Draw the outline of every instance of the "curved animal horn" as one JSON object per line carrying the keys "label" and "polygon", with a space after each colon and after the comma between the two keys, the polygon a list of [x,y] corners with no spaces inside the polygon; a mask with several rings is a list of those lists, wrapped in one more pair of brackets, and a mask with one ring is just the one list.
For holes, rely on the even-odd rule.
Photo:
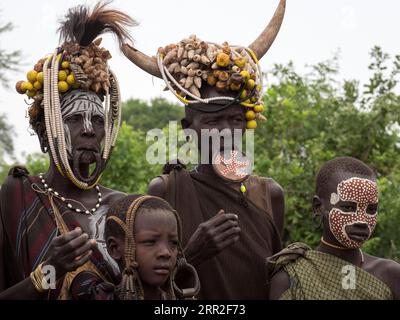
{"label": "curved animal horn", "polygon": [[128,44],[124,44],[121,49],[125,56],[132,62],[140,68],[145,71],[156,77],[161,78],[162,78],[161,74],[158,67],[156,59],[154,57],[150,57],[136,49],[132,47]]}
{"label": "curved animal horn", "polygon": [[286,0],[281,0],[272,18],[267,26],[263,31],[258,37],[249,47],[255,54],[258,59],[261,59],[269,49],[274,41],[279,31],[284,17],[286,4]]}

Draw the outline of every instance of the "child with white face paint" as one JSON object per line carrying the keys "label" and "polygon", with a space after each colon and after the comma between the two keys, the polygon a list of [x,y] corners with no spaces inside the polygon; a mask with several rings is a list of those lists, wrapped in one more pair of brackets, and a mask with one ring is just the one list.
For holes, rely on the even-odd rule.
{"label": "child with white face paint", "polygon": [[316,194],[313,199],[313,218],[318,220],[323,229],[320,245],[314,250],[302,243],[293,243],[279,253],[268,259],[268,266],[270,279],[270,299],[377,299],[400,299],[400,264],[393,261],[372,256],[362,252],[361,247],[371,236],[377,224],[378,205],[379,197],[375,173],[364,163],[354,158],[348,157],[339,157],[325,163],[318,174],[316,182]]}

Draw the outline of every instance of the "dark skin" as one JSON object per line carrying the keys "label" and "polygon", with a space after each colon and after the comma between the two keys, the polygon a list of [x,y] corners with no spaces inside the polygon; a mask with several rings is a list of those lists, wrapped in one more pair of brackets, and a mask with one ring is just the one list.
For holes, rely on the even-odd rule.
{"label": "dark skin", "polygon": [[[322,243],[315,250],[333,255],[352,264],[360,267],[367,272],[372,274],[386,284],[391,290],[395,300],[400,300],[400,264],[390,260],[377,257],[364,253],[364,263],[360,262],[362,258],[359,249],[352,249],[346,248],[346,250],[333,248]],[[333,206],[330,202],[331,193],[337,192],[337,184],[352,177],[366,178],[352,173],[342,172],[337,172],[329,182],[326,194],[322,194],[319,196],[315,195],[313,199],[313,214],[321,219],[323,230],[323,239],[334,246],[344,247],[335,237],[332,233],[329,227],[329,213],[333,208],[337,208],[345,212],[355,212],[357,204],[351,201],[340,201]],[[270,287],[270,299],[273,300],[279,299],[282,295],[290,286],[288,274],[282,270],[272,277]],[[346,227],[346,231],[350,239],[359,240],[366,240],[366,224],[356,224],[351,227]],[[377,204],[370,204],[367,209],[367,214],[374,214],[378,208]],[[369,177],[370,180],[375,181],[375,177]]]}
{"label": "dark skin", "polygon": [[[228,247],[237,242],[240,238],[240,224],[238,220],[238,216],[234,213],[226,213],[221,209],[215,216],[199,225],[197,229],[189,240],[184,250],[187,260],[196,267],[205,261],[213,257]],[[211,113],[201,113],[192,119],[186,117],[181,121],[183,129],[193,129],[201,140],[201,129],[216,129],[220,131],[224,129],[230,129],[232,133],[237,129],[241,129],[243,134],[246,127],[246,122],[243,105],[235,104],[226,109]],[[283,191],[279,184],[274,181],[270,186],[273,215],[274,221],[281,235],[283,232],[284,202]],[[165,185],[162,179],[158,177],[150,181],[148,193],[155,196],[164,197],[166,193]],[[214,178],[217,177],[211,164],[201,164],[197,167],[199,172]],[[207,88],[203,93],[207,97],[213,97],[221,94],[213,88]],[[240,183],[228,182],[228,186],[238,191],[240,190]],[[209,144],[209,156],[212,156],[211,146]],[[198,147],[200,152],[201,141],[198,141]],[[221,142],[221,148],[223,148],[223,142]]]}
{"label": "dark skin", "polygon": [[[176,218],[173,213],[164,209],[148,209],[146,208],[138,211],[135,221],[134,232],[134,236],[136,247],[136,260],[138,264],[138,271],[143,286],[144,296],[146,300],[160,299],[161,288],[166,282],[176,265],[178,250],[178,231]],[[111,236],[107,238],[107,249],[109,253],[118,263],[121,273],[125,267],[124,259],[125,247],[125,242],[123,238]]]}
{"label": "dark skin", "polygon": [[[75,270],[89,260],[93,249],[96,244],[95,240],[89,238],[89,216],[77,213],[76,216],[80,226],[69,232],[53,239],[51,244],[49,257],[42,265],[51,265],[55,267],[56,277],[60,278],[67,272]],[[69,127],[71,134],[72,156],[76,150],[89,149],[81,158],[80,171],[82,175],[87,176],[89,172],[89,165],[94,161],[93,152],[100,152],[101,142],[104,137],[104,120],[97,117],[92,117],[92,130],[85,131],[83,124],[83,115],[76,114],[64,121]],[[44,175],[47,184],[66,198],[73,199],[82,203],[88,208],[94,207],[97,202],[97,192],[95,188],[88,190],[83,190],[77,187],[67,178],[61,175],[51,159],[48,171]],[[6,281],[4,273],[5,268],[4,265],[3,249],[0,249],[0,299],[42,299],[45,295],[37,292],[32,283],[29,277],[9,288],[6,287]],[[125,194],[100,186],[100,190],[102,194],[102,205],[110,205]],[[37,127],[37,133],[42,150],[49,147],[48,146],[44,123],[39,123]],[[0,223],[0,234],[3,235],[3,228],[7,227]],[[3,247],[3,237],[1,235],[0,239],[0,247]],[[7,214],[7,202],[5,205],[6,211],[1,214]],[[58,204],[58,199],[54,201]]]}

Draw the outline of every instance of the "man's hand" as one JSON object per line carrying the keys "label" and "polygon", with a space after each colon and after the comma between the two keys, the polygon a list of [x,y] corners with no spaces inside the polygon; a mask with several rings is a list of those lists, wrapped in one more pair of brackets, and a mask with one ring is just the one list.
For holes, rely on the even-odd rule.
{"label": "man's hand", "polygon": [[238,215],[231,213],[226,213],[221,209],[214,217],[200,224],[190,239],[184,251],[187,260],[196,267],[206,260],[210,259],[223,250],[238,241],[240,237],[240,229],[238,225]]}
{"label": "man's hand", "polygon": [[77,268],[81,266],[89,260],[92,253],[92,249],[96,244],[95,240],[89,238],[88,234],[84,233],[80,227],[78,227],[73,230],[63,235],[57,237],[52,240],[50,251],[51,253],[49,259],[43,265],[53,265],[56,271],[56,277],[59,278],[68,272],[76,270]]}

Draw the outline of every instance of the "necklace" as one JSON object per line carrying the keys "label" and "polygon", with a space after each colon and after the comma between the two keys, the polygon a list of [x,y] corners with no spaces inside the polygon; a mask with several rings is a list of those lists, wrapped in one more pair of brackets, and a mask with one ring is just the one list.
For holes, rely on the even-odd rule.
{"label": "necklace", "polygon": [[[321,243],[322,243],[332,248],[333,248],[341,250],[349,250],[352,248],[348,248],[334,245],[330,243],[323,239],[323,237],[321,237]],[[361,256],[361,263],[362,265],[364,261],[364,257],[363,253],[360,248],[358,248]]]}
{"label": "necklace", "polygon": [[[102,194],[101,194],[99,186],[97,184],[95,187],[97,191],[98,199],[96,204],[95,207],[90,210],[89,210],[81,203],[75,200],[66,198],[62,196],[56,191],[52,188],[49,187],[45,180],[43,176],[43,174],[39,174],[39,177],[46,191],[59,199],[66,204],[66,205],[69,209],[74,211],[78,213],[88,214],[93,215],[100,206],[102,201]],[[84,210],[76,208],[75,209],[69,201],[72,201],[77,203],[82,206]]]}

